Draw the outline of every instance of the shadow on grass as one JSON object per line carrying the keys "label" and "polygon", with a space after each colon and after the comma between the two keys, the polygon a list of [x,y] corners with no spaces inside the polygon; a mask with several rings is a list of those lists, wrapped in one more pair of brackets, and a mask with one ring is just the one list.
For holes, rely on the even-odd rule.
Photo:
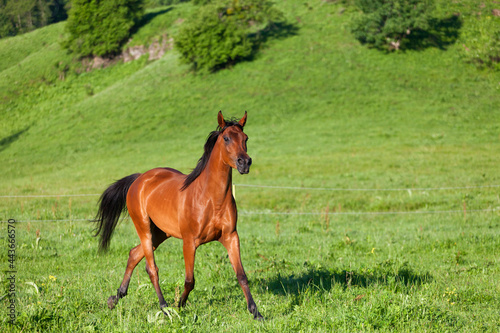
{"label": "shadow on grass", "polygon": [[254,33],[249,34],[248,37],[253,43],[252,50],[250,55],[245,57],[240,57],[232,60],[227,63],[221,64],[213,68],[212,72],[216,72],[220,70],[233,67],[236,64],[242,62],[255,60],[258,55],[260,50],[264,47],[267,42],[272,39],[283,39],[288,37],[297,35],[299,29],[296,25],[285,22],[274,22],[265,28]]}
{"label": "shadow on grass", "polygon": [[430,26],[428,30],[422,30],[418,29],[411,32],[411,34],[407,36],[403,43],[402,49],[421,50],[431,47],[435,47],[444,50],[449,46],[455,43],[459,37],[460,30],[463,24],[463,23],[460,17],[456,15],[453,15],[449,17],[440,19],[434,18],[430,20],[429,25]]}
{"label": "shadow on grass", "polygon": [[299,29],[296,25],[286,22],[276,22],[271,24],[266,28],[255,33],[249,35],[250,38],[256,41],[256,45],[260,46],[266,43],[270,39],[283,39],[288,37],[297,35]]}
{"label": "shadow on grass", "polygon": [[132,35],[137,32],[140,28],[146,25],[151,22],[154,18],[160,15],[162,15],[169,12],[173,9],[172,7],[168,7],[168,8],[156,11],[152,11],[145,14],[144,15],[134,27],[131,33]]}
{"label": "shadow on grass", "polygon": [[417,287],[432,281],[433,277],[428,273],[421,274],[416,272],[406,265],[402,265],[399,269],[395,270],[389,269],[385,264],[378,265],[374,268],[360,271],[351,271],[341,270],[333,272],[323,268],[319,269],[311,268],[299,275],[293,274],[287,277],[282,277],[278,272],[278,275],[265,282],[271,292],[275,294],[282,295],[292,294],[297,295],[301,293],[305,290],[312,287],[327,291],[331,290],[333,286],[338,285],[348,288],[355,286],[365,288],[375,285],[382,285],[389,286],[396,289],[402,288]]}
{"label": "shadow on grass", "polygon": [[24,328],[28,331],[35,331],[37,330],[46,331],[55,326],[63,319],[57,312],[56,310],[48,310],[45,308],[38,307],[30,311],[24,311],[17,317],[16,326],[23,328],[18,331],[23,331]]}
{"label": "shadow on grass", "polygon": [[8,148],[11,144],[19,139],[21,135],[28,131],[30,127],[30,126],[27,127],[15,133],[0,140],[0,152]]}

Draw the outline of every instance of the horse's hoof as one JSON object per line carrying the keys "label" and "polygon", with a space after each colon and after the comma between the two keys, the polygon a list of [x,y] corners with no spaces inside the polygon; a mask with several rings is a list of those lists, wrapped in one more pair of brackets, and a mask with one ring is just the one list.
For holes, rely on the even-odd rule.
{"label": "horse's hoof", "polygon": [[108,299],[107,304],[109,309],[113,309],[115,306],[117,302],[117,297],[115,296],[110,296]]}
{"label": "horse's hoof", "polygon": [[163,313],[166,316],[170,318],[171,316],[171,311],[167,304],[162,304],[161,306],[160,304],[160,309]]}
{"label": "horse's hoof", "polygon": [[179,309],[187,307],[186,306],[186,300],[183,300],[181,299],[178,304],[178,307]]}
{"label": "horse's hoof", "polygon": [[256,320],[263,321],[264,319],[264,318],[258,311],[255,315],[254,313],[254,319]]}

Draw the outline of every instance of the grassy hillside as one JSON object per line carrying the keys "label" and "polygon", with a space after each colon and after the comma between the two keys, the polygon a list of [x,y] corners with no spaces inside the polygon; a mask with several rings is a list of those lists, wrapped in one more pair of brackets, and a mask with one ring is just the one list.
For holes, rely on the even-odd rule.
{"label": "grassy hillside", "polygon": [[[334,2],[316,0],[308,2],[290,1],[277,3],[295,28],[280,39],[269,39],[255,59],[211,75],[195,75],[179,62],[175,50],[156,61],[140,60],[86,72],[59,47],[64,22],[21,36],[0,40],[0,123],[1,196],[101,193],[110,182],[125,175],[167,165],[188,173],[195,165],[208,133],[216,127],[216,113],[238,117],[248,110],[249,153],[254,162],[249,175],[232,177],[237,184],[354,189],[390,189],[500,185],[500,72],[478,70],[460,59],[459,45],[387,54],[361,46],[347,31],[351,12]],[[123,331],[166,329],[262,331],[291,330],[316,331],[382,329],[454,331],[474,329],[492,331],[498,330],[499,283],[498,212],[470,212],[500,207],[497,187],[433,191],[305,191],[240,186],[236,188],[244,260],[258,304],[270,321],[258,325],[247,319],[241,293],[220,245],[210,245],[201,251],[191,306],[172,321],[155,318],[157,302],[142,265],[134,273],[135,289],[111,316],[105,307],[105,300],[119,285],[129,248],[138,242],[129,220],[120,225],[109,256],[100,256],[89,225],[77,220],[94,217],[97,197],[0,198],[0,219],[73,221],[18,223],[19,304],[21,325],[28,329]],[[164,35],[173,35],[182,21],[195,7],[189,2],[152,11],[129,45],[147,44]],[[174,239],[157,255],[162,287],[169,303],[184,279],[180,242]],[[392,215],[333,215],[330,220],[321,215],[250,215],[259,212],[287,213],[336,212],[408,212],[462,210],[465,206],[466,214]],[[448,17],[457,8],[448,8],[445,1],[437,3],[437,15]],[[42,292],[35,292],[24,282],[34,282]],[[3,315],[0,325],[7,325]]]}
{"label": "grassy hillside", "polygon": [[[289,186],[303,186],[388,188],[494,184],[499,180],[495,171],[499,126],[499,73],[481,71],[461,61],[452,45],[447,51],[431,48],[425,50],[386,54],[360,46],[347,31],[348,15],[337,5],[320,1],[307,6],[295,2],[281,6],[298,31],[281,40],[271,40],[253,62],[246,62],[210,76],[195,76],[178,63],[176,52],[170,52],[159,61],[149,62],[145,59],[77,75],[69,72],[65,80],[40,78],[40,72],[55,67],[51,51],[45,51],[41,57],[30,55],[29,42],[18,53],[29,54],[16,65],[5,68],[1,73],[6,79],[1,81],[6,86],[15,87],[17,96],[8,98],[2,105],[2,157],[5,162],[1,176],[5,195],[32,194],[97,193],[111,180],[124,175],[158,166],[171,166],[186,172],[195,165],[206,136],[215,126],[215,114],[219,110],[236,117],[249,110],[250,150],[255,161],[251,176],[236,178],[236,182]],[[176,29],[180,21],[173,19],[193,10],[189,3],[167,9],[159,9],[148,23],[164,34]],[[48,28],[46,45],[63,60],[68,56],[58,46],[63,24]],[[33,88],[13,84],[9,71],[16,73],[15,77],[32,82]],[[147,25],[138,31],[141,40],[151,40],[153,28]],[[4,51],[12,42],[8,39],[1,44]],[[18,49],[30,34],[20,37]],[[250,194],[249,200],[259,200]]]}

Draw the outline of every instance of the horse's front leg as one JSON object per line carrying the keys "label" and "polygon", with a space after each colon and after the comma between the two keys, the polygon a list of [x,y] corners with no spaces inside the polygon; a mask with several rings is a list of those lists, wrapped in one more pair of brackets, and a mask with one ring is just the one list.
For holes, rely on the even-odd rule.
{"label": "horse's front leg", "polygon": [[240,254],[240,245],[238,233],[235,231],[227,235],[223,235],[219,241],[223,244],[226,249],[227,249],[230,261],[235,272],[239,283],[242,289],[246,299],[248,311],[254,315],[254,319],[262,319],[263,317],[259,312],[250,292],[248,284],[248,280],[245,273],[244,269],[242,265]]}
{"label": "horse's front leg", "polygon": [[189,294],[194,288],[195,283],[194,274],[194,264],[196,247],[195,246],[194,241],[184,240],[183,245],[183,252],[185,263],[185,270],[186,272],[184,290],[179,301],[179,307],[184,307],[188,298]]}

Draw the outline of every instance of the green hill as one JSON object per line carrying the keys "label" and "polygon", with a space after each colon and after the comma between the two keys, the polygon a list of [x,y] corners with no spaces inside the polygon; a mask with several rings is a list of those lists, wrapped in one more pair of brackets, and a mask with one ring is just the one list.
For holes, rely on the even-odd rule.
{"label": "green hill", "polygon": [[[498,135],[499,73],[481,72],[459,60],[453,46],[445,51],[434,48],[390,54],[364,48],[349,34],[346,25],[349,17],[338,5],[320,1],[306,5],[297,3],[282,4],[283,10],[298,29],[297,35],[270,41],[254,61],[241,63],[230,69],[209,76],[194,76],[179,64],[174,50],[158,61],[149,62],[145,59],[77,75],[69,73],[64,81],[57,79],[57,63],[69,60],[58,45],[64,22],[25,35],[0,41],[0,55],[4,55],[0,75],[4,93],[2,108],[2,157],[4,161],[2,180],[8,193],[31,192],[79,192],[79,177],[96,190],[111,176],[165,164],[187,170],[194,165],[206,134],[215,126],[215,114],[220,109],[229,115],[237,116],[248,109],[252,152],[256,155],[255,171],[265,173],[257,178],[250,176],[244,180],[281,184],[285,181],[295,185],[305,182],[309,185],[341,185],[342,164],[337,158],[353,149],[362,151],[370,168],[389,173],[388,165],[396,161],[369,162],[369,158],[384,153],[397,160],[404,173],[419,171],[405,169],[411,161],[402,158],[398,151],[411,159],[427,149],[432,149],[425,163],[433,163],[434,157],[441,161],[440,184],[450,184],[450,170],[456,167],[455,161],[439,158],[440,153],[457,153],[462,159],[473,153],[475,159],[492,159],[491,153],[479,157],[478,146],[495,152]],[[171,22],[167,32],[177,24],[170,17],[188,9],[191,4],[184,4],[157,16],[152,20]],[[466,163],[461,183],[477,183],[473,165]],[[369,171],[366,186],[389,185]],[[299,176],[305,170],[296,167],[297,157],[309,165],[305,176]],[[403,175],[395,186],[402,186],[416,178],[412,175],[408,181]],[[420,176],[419,185],[428,186],[435,181]],[[91,180],[97,168],[103,171],[98,180]],[[335,173],[324,172],[332,167],[336,169]],[[289,164],[279,162],[284,155]]]}
{"label": "green hill", "polygon": [[[497,162],[499,119],[499,73],[482,72],[460,60],[455,50],[460,44],[443,51],[436,48],[387,54],[362,47],[348,32],[349,12],[330,2],[318,1],[306,5],[296,2],[279,5],[298,32],[279,40],[270,40],[254,61],[241,63],[212,75],[195,76],[179,63],[175,51],[170,51],[161,60],[149,62],[146,56],[136,61],[78,74],[62,71],[62,66],[75,67],[59,45],[64,22],[28,34],[0,41],[2,95],[1,155],[3,162],[1,179],[5,194],[21,194],[98,192],[112,179],[129,173],[167,165],[189,172],[199,157],[205,136],[216,126],[215,117],[218,109],[231,116],[239,116],[247,109],[249,113],[250,150],[255,160],[252,175],[235,179],[240,182],[298,186],[365,187],[430,187],[454,184],[478,184],[498,182],[498,175],[493,170]],[[138,30],[139,43],[175,31],[182,20],[177,20],[193,9],[191,4],[184,4],[166,9],[159,9],[146,26]],[[360,179],[345,178],[345,174],[362,175]]]}

